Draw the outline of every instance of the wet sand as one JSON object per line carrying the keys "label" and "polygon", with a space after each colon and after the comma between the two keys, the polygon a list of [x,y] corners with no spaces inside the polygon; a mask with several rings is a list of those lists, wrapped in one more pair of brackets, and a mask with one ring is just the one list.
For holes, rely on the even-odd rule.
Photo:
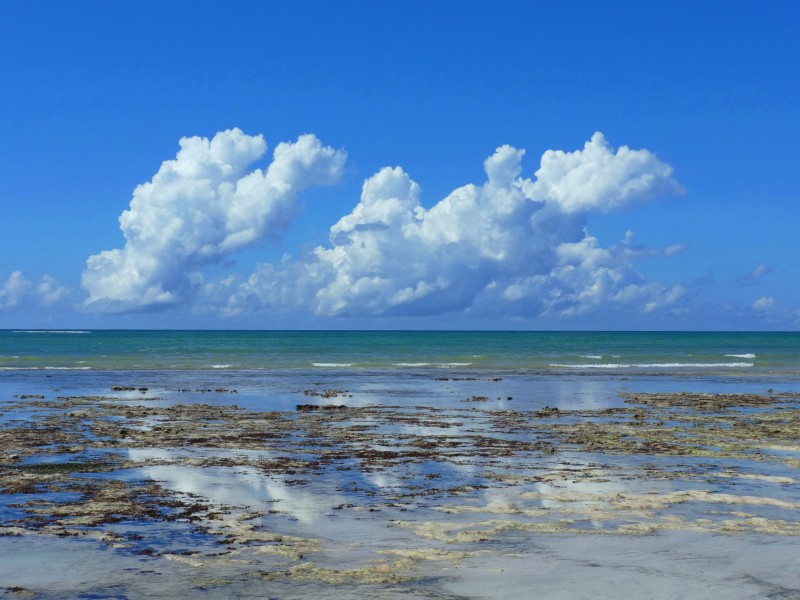
{"label": "wet sand", "polygon": [[119,383],[103,393],[73,394],[42,387],[2,399],[0,419],[0,548],[5,559],[0,567],[0,586],[13,596],[51,598],[91,594],[121,597],[203,596],[401,598],[591,597],[800,598],[800,518],[800,395],[790,391],[753,393],[639,392],[622,385],[604,404],[549,402],[530,382],[500,378],[429,377],[411,395],[324,383],[281,395],[281,402],[261,402],[226,385],[152,389],[140,381]]}

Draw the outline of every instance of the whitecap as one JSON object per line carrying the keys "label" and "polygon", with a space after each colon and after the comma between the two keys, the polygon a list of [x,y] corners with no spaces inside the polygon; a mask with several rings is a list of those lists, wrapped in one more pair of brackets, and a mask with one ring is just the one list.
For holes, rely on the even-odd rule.
{"label": "whitecap", "polygon": [[620,363],[568,364],[570,363],[563,364],[551,363],[550,366],[556,368],[597,369],[616,369],[639,368],[746,368],[753,367],[754,363],[740,362],[712,363],[679,363],[634,363],[630,364]]}
{"label": "whitecap", "polygon": [[449,362],[443,363],[421,362],[402,362],[398,363],[393,363],[393,366],[400,367],[424,367],[447,368],[469,366],[473,363],[469,362]]}
{"label": "whitecap", "polygon": [[752,353],[744,353],[742,354],[725,354],[726,357],[752,359],[756,358],[756,355]]}
{"label": "whitecap", "polygon": [[628,364],[608,363],[594,363],[590,364],[584,363],[577,364],[567,363],[552,363],[548,366],[556,368],[575,368],[579,369],[583,368],[592,369],[608,369],[629,368],[635,365]]}
{"label": "whitecap", "polygon": [[349,367],[353,366],[353,363],[322,363],[316,362],[311,364],[313,365],[311,366],[318,367]]}
{"label": "whitecap", "polygon": [[92,331],[82,330],[14,330],[13,333],[40,334],[90,334]]}

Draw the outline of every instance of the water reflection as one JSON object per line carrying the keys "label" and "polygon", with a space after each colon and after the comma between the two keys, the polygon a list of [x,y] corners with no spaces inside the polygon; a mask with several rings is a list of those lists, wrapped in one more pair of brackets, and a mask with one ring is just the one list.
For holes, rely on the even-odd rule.
{"label": "water reflection", "polygon": [[[250,510],[269,510],[274,503],[280,503],[280,510],[306,525],[314,524],[331,506],[344,501],[344,497],[328,490],[324,495],[286,484],[279,478],[268,476],[253,467],[244,466],[230,467],[193,467],[171,464],[146,466],[137,470],[142,476],[159,482],[166,487],[177,492],[203,497],[216,504],[228,506],[245,506]],[[138,462],[149,462],[153,461],[174,462],[178,457],[175,452],[163,449],[128,449],[129,459]],[[260,457],[269,459],[269,453],[258,453]]]}

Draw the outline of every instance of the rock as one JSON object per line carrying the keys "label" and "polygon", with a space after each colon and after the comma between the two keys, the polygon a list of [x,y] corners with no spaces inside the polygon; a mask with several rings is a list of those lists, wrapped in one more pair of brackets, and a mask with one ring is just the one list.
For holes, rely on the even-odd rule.
{"label": "rock", "polygon": [[348,407],[344,405],[325,405],[303,404],[296,405],[296,410],[300,412],[328,411],[326,412],[335,411],[346,410]]}

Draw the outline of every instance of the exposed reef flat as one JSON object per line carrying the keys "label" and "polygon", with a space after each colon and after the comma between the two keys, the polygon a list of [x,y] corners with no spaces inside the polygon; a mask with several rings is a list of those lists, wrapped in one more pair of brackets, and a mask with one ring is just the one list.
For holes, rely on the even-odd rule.
{"label": "exposed reef flat", "polygon": [[[444,406],[360,403],[358,395],[333,388],[297,391],[298,402],[288,410],[257,410],[231,404],[182,401],[183,390],[172,390],[163,397],[144,386],[119,385],[108,395],[19,394],[0,405],[0,537],[29,539],[93,540],[100,550],[134,559],[140,575],[175,572],[184,587],[249,594],[267,582],[279,597],[299,597],[325,585],[331,596],[436,597],[466,597],[464,569],[514,561],[539,546],[569,539],[692,536],[727,538],[746,535],[762,545],[767,538],[800,545],[800,395],[788,392],[759,394],[623,393],[615,406],[587,409],[559,408],[528,402],[516,393],[499,408],[485,392],[462,394]],[[66,593],[54,583],[38,589],[20,575],[2,573],[8,593],[42,595]],[[730,589],[752,589],[754,594],[800,593],[783,581],[764,581]],[[203,393],[231,395],[228,388]]]}

